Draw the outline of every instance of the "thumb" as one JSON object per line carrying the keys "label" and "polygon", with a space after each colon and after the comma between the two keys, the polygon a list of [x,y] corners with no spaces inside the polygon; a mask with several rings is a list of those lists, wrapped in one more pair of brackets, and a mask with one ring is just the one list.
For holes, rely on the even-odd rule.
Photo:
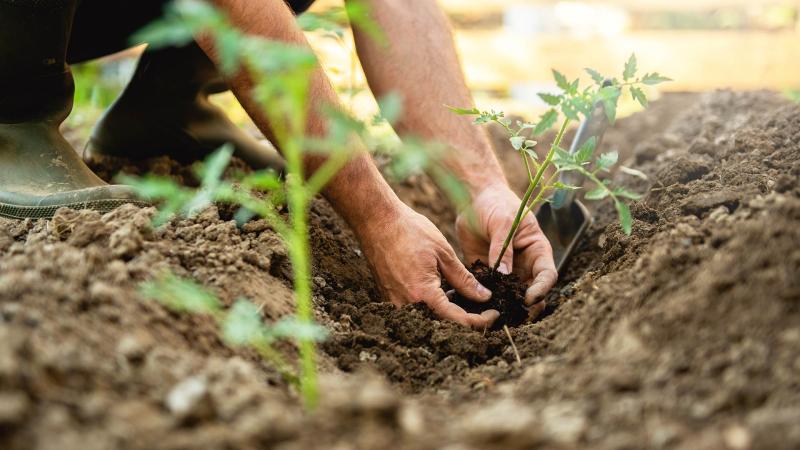
{"label": "thumb", "polygon": [[[487,263],[490,267],[494,265],[500,255],[510,228],[510,227],[502,227],[494,231],[491,237],[489,249],[489,262]],[[509,241],[508,246],[503,254],[498,270],[501,274],[510,274],[513,268],[513,262],[514,258],[513,249],[513,239]]]}
{"label": "thumb", "polygon": [[457,292],[471,300],[481,302],[488,301],[491,297],[491,291],[484,286],[468,271],[457,257],[452,249],[448,247],[439,257],[439,270],[447,281]]}

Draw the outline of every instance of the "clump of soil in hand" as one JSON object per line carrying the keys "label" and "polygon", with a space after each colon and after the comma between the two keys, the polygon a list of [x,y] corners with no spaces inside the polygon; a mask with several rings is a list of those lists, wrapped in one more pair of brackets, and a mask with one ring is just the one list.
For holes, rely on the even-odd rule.
{"label": "clump of soil in hand", "polygon": [[512,274],[506,275],[493,270],[479,259],[471,265],[469,270],[478,280],[484,286],[492,291],[492,298],[487,302],[476,302],[468,299],[456,292],[450,301],[460,306],[470,313],[480,313],[487,310],[493,309],[500,312],[500,317],[492,324],[492,329],[499,329],[506,325],[513,327],[523,324],[528,318],[528,311],[524,303],[524,295],[526,288],[517,275]]}

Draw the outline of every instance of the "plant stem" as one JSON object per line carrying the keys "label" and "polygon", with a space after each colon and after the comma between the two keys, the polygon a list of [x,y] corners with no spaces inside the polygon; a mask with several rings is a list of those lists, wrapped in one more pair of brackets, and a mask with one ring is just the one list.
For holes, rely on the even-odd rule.
{"label": "plant stem", "polygon": [[555,153],[555,150],[560,144],[570,120],[569,118],[565,118],[559,131],[549,150],[545,159],[539,167],[535,176],[531,182],[523,197],[511,228],[505,240],[500,253],[492,268],[493,271],[496,271],[515,234],[526,211],[528,202],[530,198],[540,181],[546,169],[548,168]]}

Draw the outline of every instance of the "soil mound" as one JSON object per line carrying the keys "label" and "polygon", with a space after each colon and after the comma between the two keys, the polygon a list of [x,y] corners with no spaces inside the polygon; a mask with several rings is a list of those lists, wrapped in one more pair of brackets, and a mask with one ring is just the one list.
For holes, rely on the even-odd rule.
{"label": "soil mound", "polygon": [[[740,93],[718,92],[695,96],[667,96],[647,112],[622,120],[609,135],[604,146],[619,149],[624,164],[649,174],[649,181],[620,177],[630,188],[650,192],[632,205],[633,235],[625,236],[616,224],[613,205],[600,204],[592,227],[547,302],[544,317],[511,330],[523,363],[519,366],[503,331],[475,332],[433,318],[423,306],[396,309],[381,300],[353,235],[323,200],[314,203],[311,214],[315,266],[314,295],[319,320],[331,330],[331,338],[322,345],[323,403],[315,414],[303,414],[294,395],[271,368],[249,351],[224,345],[209,318],[175,314],[139,295],[137,284],[167,269],[207,285],[228,304],[243,295],[259,303],[267,321],[291,312],[290,269],[282,243],[262,220],[238,228],[224,209],[211,208],[193,219],[176,220],[157,230],[148,225],[154,210],[125,206],[107,214],[62,210],[50,221],[0,221],[0,449],[71,449],[432,448],[566,448],[787,449],[800,447],[800,197],[800,107],[770,92]],[[420,176],[397,187],[401,195],[452,235],[452,214],[428,180]],[[124,163],[128,172],[157,169],[192,183],[188,169],[164,159],[142,165]],[[112,175],[120,166],[106,165],[102,172]]]}

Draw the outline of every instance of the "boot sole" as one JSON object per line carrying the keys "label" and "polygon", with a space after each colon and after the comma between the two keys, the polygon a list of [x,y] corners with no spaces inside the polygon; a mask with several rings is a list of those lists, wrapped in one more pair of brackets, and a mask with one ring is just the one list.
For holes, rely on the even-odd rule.
{"label": "boot sole", "polygon": [[104,213],[110,212],[118,207],[126,204],[130,204],[141,207],[148,207],[153,205],[146,202],[126,199],[101,199],[88,201],[41,206],[36,206],[18,205],[0,202],[0,217],[15,219],[51,219],[57,210],[64,207],[77,210],[89,209]]}

